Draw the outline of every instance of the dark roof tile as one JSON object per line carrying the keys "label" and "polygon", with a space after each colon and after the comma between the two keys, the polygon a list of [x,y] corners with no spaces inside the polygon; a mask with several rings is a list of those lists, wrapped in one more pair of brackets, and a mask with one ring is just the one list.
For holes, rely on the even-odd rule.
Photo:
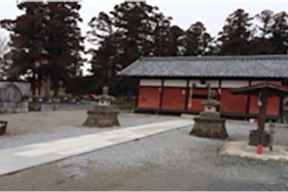
{"label": "dark roof tile", "polygon": [[133,63],[129,66],[118,73],[119,76],[142,77],[250,77],[263,78],[261,77],[270,78],[288,78],[288,55],[264,55],[260,56],[216,56],[194,57],[149,57],[141,58]]}

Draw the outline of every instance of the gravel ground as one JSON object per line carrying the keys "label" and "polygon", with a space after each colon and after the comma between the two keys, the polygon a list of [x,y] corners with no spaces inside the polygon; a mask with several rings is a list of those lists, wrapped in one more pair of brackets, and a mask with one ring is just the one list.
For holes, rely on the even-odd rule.
{"label": "gravel ground", "polygon": [[[138,190],[164,190],[168,191],[173,190],[179,191],[184,190],[204,190],[223,191],[227,190],[264,191],[276,190],[277,191],[288,191],[288,168],[287,164],[274,161],[262,161],[247,159],[242,159],[230,156],[217,156],[224,142],[220,140],[213,140],[195,137],[188,135],[192,127],[184,127],[138,140],[106,148],[74,157],[29,169],[13,174],[0,177],[0,191],[11,190],[15,191],[20,190],[24,191],[45,190],[51,191],[56,190],[61,191],[68,190],[72,191],[105,190],[115,190],[119,191]],[[45,136],[54,139],[50,135],[60,132],[62,136],[57,136],[58,138],[80,134],[87,134],[91,131],[103,131],[103,129],[93,129],[85,128],[81,129],[74,123],[69,129],[70,123],[69,126],[65,126],[58,129],[43,128],[35,134],[25,132],[25,135],[35,142],[39,140],[38,135],[42,136],[41,142]],[[168,120],[176,117],[126,114],[120,114],[120,121],[123,127],[132,125],[149,123]],[[250,124],[234,122],[229,122],[226,124],[230,140],[247,139],[249,130],[255,126]],[[275,140],[281,144],[287,144],[287,139],[288,129],[282,129],[276,130]],[[7,141],[4,147],[20,136],[15,129],[12,135],[12,140],[8,135],[2,138]],[[56,117],[64,116],[62,120],[70,118],[64,113],[56,112]],[[72,112],[78,114],[80,119],[80,112]],[[31,138],[37,136],[38,140]],[[34,114],[33,117],[37,116],[41,114]],[[28,139],[22,139],[29,143]],[[49,112],[46,117],[50,117]],[[55,120],[52,124],[56,124]]]}
{"label": "gravel ground", "polygon": [[72,137],[104,131],[108,131],[127,127],[159,122],[175,118],[176,117],[163,116],[143,115],[139,114],[137,115],[129,113],[120,113],[119,118],[121,126],[108,128],[103,129],[82,127],[82,125],[85,121],[87,117],[86,111],[57,111],[53,112],[36,112],[26,113],[10,114],[0,115],[0,119],[8,122],[7,134],[1,136],[0,145],[0,150],[2,149],[20,146],[23,145],[49,141],[64,138]]}

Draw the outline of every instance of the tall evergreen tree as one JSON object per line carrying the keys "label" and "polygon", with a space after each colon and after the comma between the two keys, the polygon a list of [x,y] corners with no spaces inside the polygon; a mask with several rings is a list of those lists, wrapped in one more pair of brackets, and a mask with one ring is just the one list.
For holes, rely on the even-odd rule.
{"label": "tall evergreen tree", "polygon": [[169,51],[168,56],[179,56],[184,54],[185,38],[183,29],[176,25],[174,25],[170,27],[169,32],[169,42],[168,49]]}
{"label": "tall evergreen tree", "polygon": [[8,41],[6,38],[0,37],[0,80],[4,80],[8,78],[10,76],[7,73],[7,72],[11,66],[11,60],[10,55],[11,55],[9,50]]}
{"label": "tall evergreen tree", "polygon": [[185,51],[184,55],[188,56],[193,55],[195,56],[200,55],[205,55],[209,53],[210,49],[210,45],[213,39],[210,35],[210,34],[206,32],[206,29],[203,23],[199,22],[195,22],[197,23],[191,25],[187,31],[185,33],[185,41],[184,39],[185,45]]}
{"label": "tall evergreen tree", "polygon": [[269,39],[271,38],[271,29],[273,22],[273,12],[269,10],[265,10],[261,12],[262,13],[256,15],[255,18],[256,19],[260,22],[260,25],[257,26],[258,31],[259,30],[253,38],[251,42],[251,47],[253,47],[253,49],[251,49],[251,54],[257,55],[262,54],[271,54],[270,41]]}
{"label": "tall evergreen tree", "polygon": [[13,78],[19,78],[21,74],[34,81],[37,79],[42,78],[46,80],[47,84],[46,96],[49,97],[50,87],[50,81],[54,87],[54,96],[57,96],[59,85],[59,80],[67,81],[70,78],[77,76],[79,73],[80,67],[83,61],[79,54],[83,49],[82,43],[83,39],[80,34],[80,30],[78,26],[78,22],[82,21],[78,12],[81,6],[75,2],[59,2],[39,3],[25,2],[17,5],[19,9],[24,11],[25,13],[14,20],[2,20],[0,25],[11,32],[11,38],[12,58],[13,64],[11,69],[16,72]]}
{"label": "tall evergreen tree", "polygon": [[250,28],[251,26],[251,20],[254,19],[248,15],[250,14],[246,13],[243,9],[237,9],[236,11],[229,15],[224,26],[222,30],[219,34],[219,38],[218,39],[221,43],[221,49],[220,54],[225,55],[245,55],[250,54],[250,51],[251,47],[249,43],[251,39],[252,31]]}
{"label": "tall evergreen tree", "polygon": [[269,38],[270,46],[271,51],[270,54],[287,54],[288,46],[288,14],[285,12],[281,12],[276,14],[273,16],[273,24],[272,24],[270,29],[272,36],[273,37]]}
{"label": "tall evergreen tree", "polygon": [[252,44],[253,48],[251,51],[252,54],[287,54],[288,46],[288,16],[286,12],[282,12],[274,14],[272,11],[268,10],[264,10],[259,14],[256,15],[256,17],[260,23],[258,26],[259,32],[253,39]]}
{"label": "tall evergreen tree", "polygon": [[[88,25],[92,28],[87,34],[88,40],[97,45],[97,48],[89,51],[92,53],[91,65],[92,63],[92,71],[95,78],[103,77],[100,81],[110,82],[110,86],[115,86],[119,90],[123,82],[124,81],[115,81],[116,72],[129,65],[141,56],[166,55],[170,54],[171,51],[167,50],[170,46],[169,42],[170,32],[170,22],[171,18],[165,16],[155,7],[149,5],[144,2],[126,2],[115,6],[113,10],[108,14],[103,12],[99,13],[98,17],[93,17]],[[131,83],[133,81],[124,82],[127,89],[130,85],[133,87]]]}

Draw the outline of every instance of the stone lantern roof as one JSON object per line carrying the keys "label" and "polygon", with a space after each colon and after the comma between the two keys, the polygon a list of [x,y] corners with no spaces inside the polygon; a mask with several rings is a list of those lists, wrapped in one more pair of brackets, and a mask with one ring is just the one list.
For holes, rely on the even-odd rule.
{"label": "stone lantern roof", "polygon": [[102,94],[98,96],[95,97],[95,100],[99,101],[101,100],[110,101],[114,101],[115,99],[115,97],[108,95],[108,90],[110,89],[106,86],[105,85],[102,89]]}
{"label": "stone lantern roof", "polygon": [[221,103],[221,102],[217,100],[212,99],[208,99],[208,100],[201,101],[201,103],[199,104],[206,106],[212,106],[216,107],[222,104]]}

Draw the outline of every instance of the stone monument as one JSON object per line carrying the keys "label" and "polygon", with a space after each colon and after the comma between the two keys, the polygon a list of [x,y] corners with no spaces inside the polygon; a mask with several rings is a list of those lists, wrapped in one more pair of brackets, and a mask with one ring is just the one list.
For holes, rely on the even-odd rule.
{"label": "stone monument", "polygon": [[108,87],[104,86],[106,87],[103,87],[103,94],[95,97],[96,102],[93,110],[87,111],[88,115],[88,119],[84,122],[83,126],[86,127],[100,127],[102,128],[107,127],[118,126],[120,125],[118,119],[118,110],[114,108],[111,104],[111,101],[116,99],[112,96],[108,95]]}
{"label": "stone monument", "polygon": [[199,117],[195,118],[194,119],[195,122],[191,132],[190,131],[190,135],[193,135],[201,137],[209,138],[222,139],[226,139],[228,136],[225,126],[225,119],[221,118],[220,119],[220,114],[217,110],[217,105],[218,107],[221,103],[220,102],[211,98],[215,95],[214,92],[209,90],[208,97],[208,99],[201,102],[201,104],[205,106],[204,111],[200,112]]}

